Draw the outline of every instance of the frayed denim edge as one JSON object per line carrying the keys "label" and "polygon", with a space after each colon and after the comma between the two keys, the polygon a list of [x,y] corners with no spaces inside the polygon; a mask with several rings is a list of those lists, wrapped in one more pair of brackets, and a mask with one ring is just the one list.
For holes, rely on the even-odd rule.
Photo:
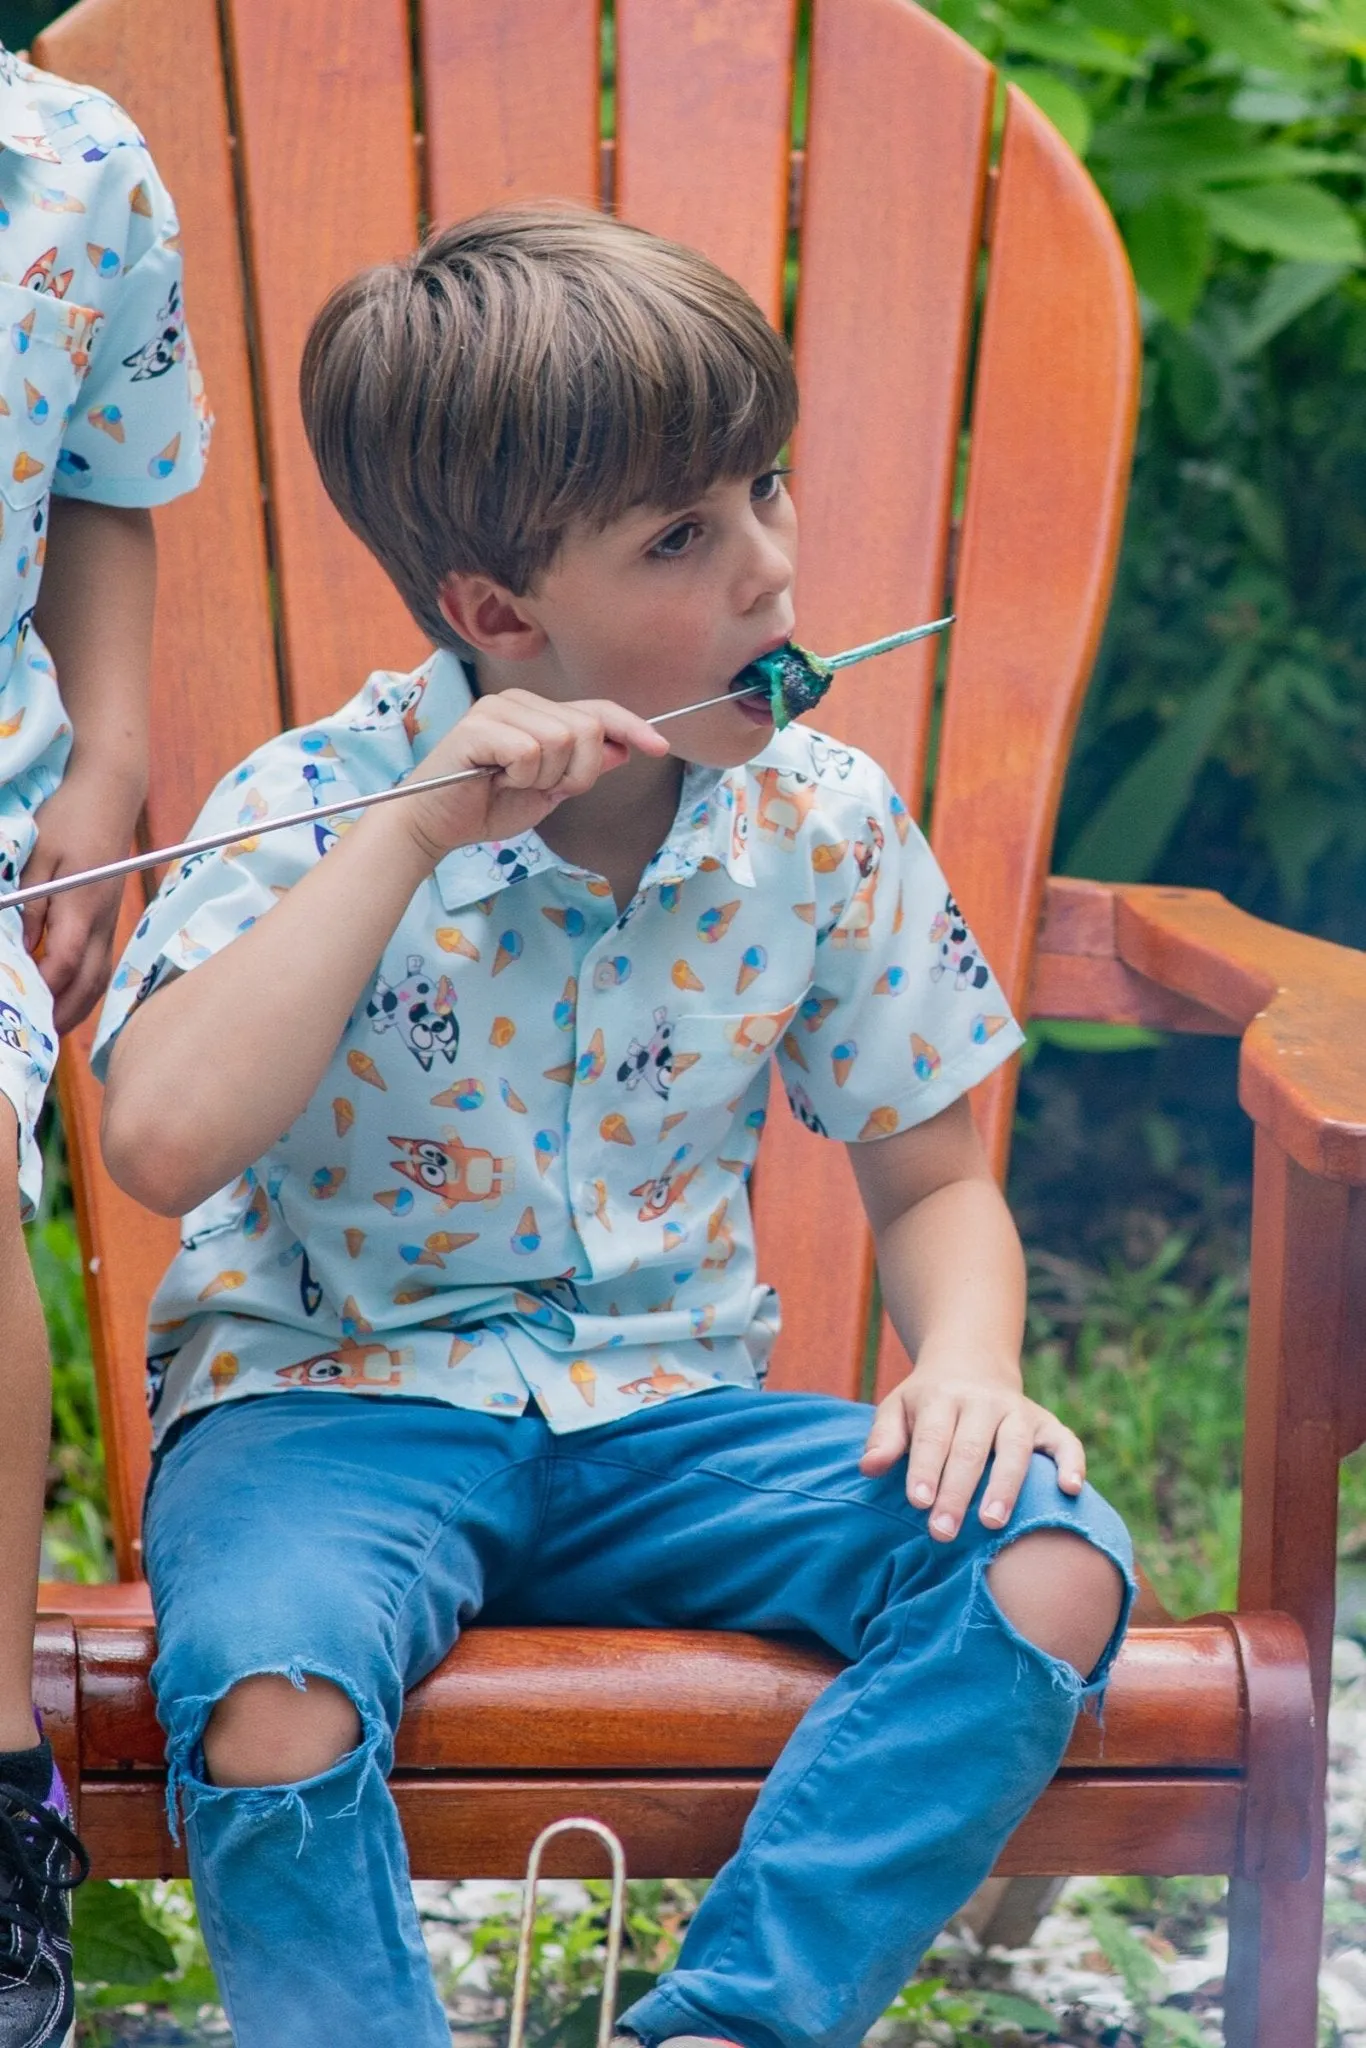
{"label": "frayed denim edge", "polygon": [[[1041,1514],[1020,1526],[1003,1531],[995,1544],[973,1561],[972,1582],[955,1637],[954,1650],[959,1652],[968,1633],[973,1627],[998,1626],[1019,1656],[1042,1666],[1055,1687],[1072,1701],[1077,1711],[1090,1713],[1104,1735],[1104,1698],[1115,1660],[1125,1635],[1139,1588],[1130,1562],[1074,1520]],[[1003,1552],[1024,1537],[1041,1530],[1057,1530],[1083,1540],[1107,1558],[1120,1574],[1124,1589],[1121,1610],[1111,1637],[1089,1678],[1083,1679],[1073,1666],[1053,1656],[1022,1634],[1002,1611],[985,1577],[991,1566]]]}
{"label": "frayed denim edge", "polygon": [[[255,1667],[230,1680],[215,1694],[191,1696],[177,1703],[179,1712],[189,1716],[185,1731],[168,1737],[166,1802],[167,1820],[172,1840],[178,1847],[181,1839],[180,1825],[204,1799],[230,1799],[240,1802],[244,1812],[264,1815],[297,1811],[301,1830],[296,1856],[302,1855],[313,1824],[302,1793],[323,1786],[361,1760],[355,1796],[332,1817],[343,1818],[357,1813],[367,1774],[376,1764],[381,1747],[390,1737],[384,1717],[365,1703],[342,1673],[294,1661],[285,1665]],[[305,1691],[310,1677],[331,1683],[351,1701],[361,1721],[361,1741],[324,1772],[296,1784],[237,1787],[217,1787],[206,1779],[202,1746],[204,1732],[214,1707],[239,1684],[258,1676],[283,1676],[296,1690]]]}

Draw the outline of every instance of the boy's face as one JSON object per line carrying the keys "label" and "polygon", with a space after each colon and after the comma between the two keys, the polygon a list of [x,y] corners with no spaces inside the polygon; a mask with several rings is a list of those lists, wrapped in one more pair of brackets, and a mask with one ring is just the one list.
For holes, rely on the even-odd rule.
{"label": "boy's face", "polygon": [[[605,696],[647,717],[722,693],[746,664],[785,641],[792,631],[797,539],[797,513],[777,468],[755,478],[719,482],[692,504],[669,511],[635,508],[601,531],[571,528],[550,568],[527,595],[516,597],[476,578],[452,578],[442,595],[452,602],[453,624],[475,644],[481,687],[487,691],[516,685],[558,701]],[[765,744],[772,731],[766,697],[748,695],[666,727],[676,755],[722,769],[746,761]]]}

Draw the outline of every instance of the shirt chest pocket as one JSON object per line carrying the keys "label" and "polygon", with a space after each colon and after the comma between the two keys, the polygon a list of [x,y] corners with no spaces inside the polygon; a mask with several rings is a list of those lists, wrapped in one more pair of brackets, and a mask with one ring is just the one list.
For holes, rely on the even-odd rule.
{"label": "shirt chest pocket", "polygon": [[[62,441],[89,365],[91,341],[101,316],[98,311],[12,284],[0,284],[0,405],[0,497],[8,509],[19,513],[36,505],[50,492],[62,460]],[[114,419],[108,430],[117,431],[121,424]]]}

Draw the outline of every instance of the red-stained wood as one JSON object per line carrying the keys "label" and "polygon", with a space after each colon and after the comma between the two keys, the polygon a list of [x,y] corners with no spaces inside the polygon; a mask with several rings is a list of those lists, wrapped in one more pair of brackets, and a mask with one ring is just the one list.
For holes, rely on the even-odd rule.
{"label": "red-stained wood", "polygon": [[[534,1836],[550,1821],[578,1812],[599,1818],[620,1833],[634,1877],[702,1877],[712,1874],[733,1851],[762,1781],[755,1775],[624,1777],[547,1775],[542,1778],[396,1778],[394,1789],[415,1878],[520,1877]],[[1239,1789],[1230,1778],[1075,1774],[1058,1778],[1019,1827],[996,1865],[1001,1874],[1106,1874],[1117,1870],[1156,1875],[1221,1873],[1236,1854]],[[154,1778],[87,1780],[81,1825],[98,1874],[140,1877],[185,1875],[184,1851],[170,1842],[163,1785]],[[547,1875],[600,1875],[582,1842],[552,1844],[544,1866]]]}
{"label": "red-stained wood", "polygon": [[418,8],[426,165],[425,210],[436,227],[492,205],[547,198],[597,204],[599,175],[599,31],[598,0],[421,0]]}
{"label": "red-stained wood", "polygon": [[[770,1767],[803,1713],[842,1667],[816,1644],[727,1633],[474,1627],[441,1665],[408,1696],[396,1744],[399,1770],[512,1771],[536,1768],[566,1771],[764,1770]],[[1067,1753],[1067,1768],[1126,1771],[1238,1772],[1245,1760],[1244,1673],[1238,1640],[1222,1626],[1182,1624],[1132,1630],[1117,1661],[1107,1698],[1104,1729],[1090,1716],[1079,1720]],[[101,1618],[91,1589],[69,1589],[76,1594],[85,1769],[92,1775],[159,1770],[165,1749],[148,1682],[155,1646],[151,1624]],[[1304,1764],[1282,1712],[1278,1750],[1288,1788]]]}
{"label": "red-stained wood", "polygon": [[[835,649],[941,612],[978,255],[992,93],[991,68],[932,17],[897,0],[819,0],[814,11],[811,90],[802,194],[800,289],[794,338],[802,398],[794,483],[803,521],[799,627],[802,639],[818,649]],[[821,1147],[776,1103],[756,1182],[761,1270],[778,1278],[787,1326],[775,1355],[773,1384],[857,1391],[871,1301],[872,1253],[847,1162],[830,1146]],[[917,814],[924,775],[935,652],[929,643],[888,656],[849,690],[836,690],[821,708],[824,727],[877,755]]]}
{"label": "red-stained wood", "polygon": [[687,6],[661,6],[658,0],[617,0],[615,206],[621,218],[701,249],[747,288],[774,324],[781,325],[790,172],[789,151],[796,0],[691,0]]}
{"label": "red-stained wood", "polygon": [[[1138,396],[1141,355],[1134,286],[1117,230],[1090,178],[1030,99],[1010,87],[993,217],[955,600],[959,621],[953,633],[933,814],[933,843],[1013,1005],[1024,1003],[1066,758],[1105,616],[1121,532]],[[995,1161],[1004,1164],[1014,1092],[1013,1067],[987,1084],[977,1107]]]}
{"label": "red-stained wood", "polygon": [[365,266],[405,255],[415,245],[418,211],[408,16],[404,0],[373,0],[339,9],[334,0],[289,0],[287,34],[276,0],[225,0],[243,187],[261,412],[267,456],[271,531],[278,586],[288,722],[304,722],[332,711],[377,667],[405,669],[423,658],[427,645],[378,565],[330,507],[309,455],[297,398],[298,365],[309,325],[329,290]]}

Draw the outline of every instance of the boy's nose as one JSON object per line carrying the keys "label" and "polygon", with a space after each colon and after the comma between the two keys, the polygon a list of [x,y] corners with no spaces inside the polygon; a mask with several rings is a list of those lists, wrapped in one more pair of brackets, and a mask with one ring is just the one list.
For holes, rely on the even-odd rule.
{"label": "boy's nose", "polygon": [[772,532],[754,520],[750,537],[750,550],[742,586],[741,610],[747,612],[788,593],[795,576],[794,550],[784,537]]}

